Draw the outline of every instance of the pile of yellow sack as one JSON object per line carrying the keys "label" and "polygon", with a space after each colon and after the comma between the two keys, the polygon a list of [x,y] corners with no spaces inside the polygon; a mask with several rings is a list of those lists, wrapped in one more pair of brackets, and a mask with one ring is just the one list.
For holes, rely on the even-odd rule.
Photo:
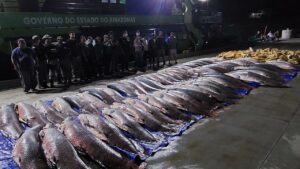
{"label": "pile of yellow sack", "polygon": [[289,62],[293,64],[300,64],[300,50],[293,51],[291,50],[280,50],[275,48],[271,49],[270,48],[253,50],[251,47],[250,49],[246,50],[233,51],[223,52],[218,55],[220,57],[227,59],[232,59],[241,58],[250,57],[259,61],[260,61],[281,60]]}

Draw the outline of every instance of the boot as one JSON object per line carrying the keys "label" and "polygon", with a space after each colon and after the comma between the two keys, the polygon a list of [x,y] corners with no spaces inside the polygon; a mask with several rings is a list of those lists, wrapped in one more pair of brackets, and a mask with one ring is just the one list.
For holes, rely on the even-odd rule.
{"label": "boot", "polygon": [[54,81],[52,80],[50,80],[50,88],[54,88]]}

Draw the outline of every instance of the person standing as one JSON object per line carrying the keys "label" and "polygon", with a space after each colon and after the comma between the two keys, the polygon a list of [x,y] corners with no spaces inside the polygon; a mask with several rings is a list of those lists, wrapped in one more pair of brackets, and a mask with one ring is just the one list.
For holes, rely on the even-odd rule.
{"label": "person standing", "polygon": [[93,44],[94,40],[93,37],[89,36],[87,39],[86,43],[87,47],[87,56],[89,67],[90,78],[93,80],[95,80],[97,75],[96,59],[96,55],[95,48]]}
{"label": "person standing", "polygon": [[25,93],[28,93],[31,88],[32,91],[36,91],[36,88],[35,90],[37,83],[35,73],[35,62],[33,56],[33,50],[27,47],[26,42],[23,38],[21,38],[17,40],[18,47],[13,50],[11,56],[11,60],[15,70],[16,70],[19,75],[21,82],[22,85]]}
{"label": "person standing", "polygon": [[158,57],[157,59],[157,54],[156,39],[156,33],[153,33],[152,37],[149,41],[149,53],[150,59],[149,57],[150,66],[151,66],[153,70],[158,69],[155,66],[155,62],[156,64]]}
{"label": "person standing", "polygon": [[177,64],[177,40],[174,32],[171,32],[169,37],[168,38],[168,44],[169,56],[168,58],[169,62],[169,66],[171,66],[171,59],[174,60],[174,63]]}
{"label": "person standing", "polygon": [[59,73],[57,71],[58,60],[57,53],[56,45],[52,44],[52,38],[51,36],[46,34],[46,35],[43,36],[42,40],[44,40],[45,56],[46,54],[48,69],[49,73],[49,77],[50,87],[53,88],[54,88],[54,82],[56,78],[59,80],[60,80]]}
{"label": "person standing", "polygon": [[64,84],[69,86],[71,83],[72,75],[71,62],[71,58],[69,54],[68,56],[66,44],[64,43],[62,35],[57,37],[57,42],[56,46],[57,50],[57,55],[59,59],[60,63],[60,70],[62,75],[63,83]]}
{"label": "person standing", "polygon": [[158,55],[157,58],[158,56],[157,61],[157,68],[159,68],[160,64],[159,66],[160,58],[162,58],[163,62],[163,66],[165,66],[165,51],[166,45],[164,37],[164,33],[161,31],[159,31],[159,34],[156,40],[157,54]]}
{"label": "person standing", "polygon": [[122,37],[121,36],[119,43],[120,41],[120,45],[122,50],[122,54],[120,60],[121,58],[121,69],[124,71],[129,71],[128,62],[129,62],[130,54],[131,49],[130,48],[131,41],[127,31],[124,31]]}
{"label": "person standing", "polygon": [[104,76],[106,77],[110,77],[111,75],[111,63],[113,50],[112,52],[113,42],[113,40],[111,35],[109,34],[105,34],[103,40],[104,38],[103,46],[104,46],[103,50],[104,58]]}
{"label": "person standing", "polygon": [[80,60],[77,63],[77,65],[76,70],[77,70],[79,74],[80,82],[83,83],[89,81],[90,81],[91,77],[91,71],[88,58],[88,49],[86,45],[86,37],[84,36],[80,36],[80,42],[78,46],[78,52]]}
{"label": "person standing", "polygon": [[135,66],[136,70],[139,71],[145,72],[146,70],[145,66],[144,51],[147,44],[146,43],[145,39],[140,36],[140,31],[138,31],[137,30],[136,35],[134,42],[135,56],[135,63],[136,61]]}
{"label": "person standing", "polygon": [[97,73],[99,78],[102,78],[103,76],[103,45],[102,40],[100,36],[97,36],[95,39],[95,47],[96,63]]}
{"label": "person standing", "polygon": [[71,68],[72,74],[74,77],[74,81],[75,83],[78,82],[79,74],[77,69],[76,71],[77,64],[78,66],[77,62],[80,61],[79,55],[78,52],[78,45],[76,41],[76,36],[75,32],[70,32],[69,34],[69,38],[66,43],[67,52],[67,56],[71,59]]}
{"label": "person standing", "polygon": [[34,57],[36,61],[37,67],[37,77],[39,88],[42,89],[48,88],[47,83],[48,75],[47,60],[45,55],[45,51],[44,47],[41,43],[39,36],[35,35],[32,38],[33,43],[32,45],[32,49]]}

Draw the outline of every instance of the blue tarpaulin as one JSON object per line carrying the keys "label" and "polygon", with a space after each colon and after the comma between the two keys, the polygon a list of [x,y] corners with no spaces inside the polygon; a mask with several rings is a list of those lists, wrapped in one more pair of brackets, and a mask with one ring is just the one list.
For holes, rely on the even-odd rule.
{"label": "blue tarpaulin", "polygon": [[14,146],[16,142],[16,140],[6,137],[0,130],[0,169],[19,169],[18,165],[15,163],[12,157],[12,151]]}

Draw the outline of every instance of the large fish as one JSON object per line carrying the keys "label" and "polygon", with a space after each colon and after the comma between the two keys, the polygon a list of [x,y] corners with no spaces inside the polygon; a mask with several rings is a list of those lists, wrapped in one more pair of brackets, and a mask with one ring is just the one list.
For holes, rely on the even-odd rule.
{"label": "large fish", "polygon": [[208,75],[204,76],[206,79],[223,85],[233,89],[242,89],[249,90],[254,89],[245,83],[241,81],[240,80],[233,77],[229,76],[225,74],[219,74],[217,75]]}
{"label": "large fish", "polygon": [[174,78],[179,80],[180,81],[186,80],[187,79],[183,76],[179,74],[172,72],[164,71],[160,71],[160,73],[166,75],[166,76],[170,76]]}
{"label": "large fish", "polygon": [[154,92],[152,95],[156,97],[161,98],[161,99],[177,108],[185,111],[189,111],[189,106],[185,100],[175,96],[167,93],[167,91],[165,91],[161,90],[163,91]]}
{"label": "large fish", "polygon": [[122,112],[118,110],[110,109],[105,109],[103,112],[106,119],[107,119],[110,121],[119,128],[131,134],[131,135],[137,139],[147,142],[154,142],[158,140],[151,134],[151,133],[146,130],[140,125],[136,122],[129,116],[125,113]]}
{"label": "large fish", "polygon": [[172,124],[179,124],[183,123],[181,121],[177,121],[170,118],[163,113],[160,109],[149,104],[141,100],[128,98],[123,101],[126,103],[132,105],[146,112],[150,113],[157,119],[162,123],[167,125]]}
{"label": "large fish", "polygon": [[177,66],[179,67],[174,67],[167,69],[169,70],[164,70],[171,73],[176,73],[174,74],[179,75],[184,79],[188,79],[192,77],[193,75],[193,73],[190,73],[187,68],[186,70],[184,67],[181,67]]}
{"label": "large fish", "polygon": [[102,90],[102,88],[95,88],[93,89],[83,89],[79,92],[87,92],[92,95],[103,101],[105,103],[109,105],[113,104],[115,102],[114,98]]}
{"label": "large fish", "polygon": [[103,118],[98,115],[84,114],[82,114],[78,116],[78,118],[83,126],[92,133],[93,133],[95,137],[105,142],[111,146],[120,148],[129,152],[131,152],[137,154],[142,158],[145,157],[145,153],[144,155],[145,150],[139,145],[136,142],[129,139],[123,134],[122,133],[119,128],[118,128],[110,122]]}
{"label": "large fish", "polygon": [[76,122],[70,118],[68,118],[61,124],[60,129],[61,131],[76,149],[84,154],[89,156],[90,158],[99,163],[99,165],[103,165],[108,168],[123,169],[129,168],[131,169],[138,168],[138,166],[134,164],[134,162],[124,157],[113,149],[103,142],[97,139],[96,138],[92,133],[87,130],[80,124]]}
{"label": "large fish", "polygon": [[200,112],[201,108],[203,104],[203,103],[194,97],[185,93],[186,92],[182,92],[177,90],[168,90],[168,94],[173,96],[175,97],[179,97],[176,99],[181,99],[187,101],[188,101],[189,111],[196,113],[196,112]]}
{"label": "large fish", "polygon": [[272,71],[265,68],[260,67],[256,66],[249,66],[247,67],[236,67],[235,71],[236,70],[243,70],[251,72],[264,76],[268,78],[271,78],[277,80],[281,80],[283,79],[282,74],[281,74],[277,72]]}
{"label": "large fish", "polygon": [[63,169],[90,169],[80,158],[72,145],[62,133],[61,133],[55,128],[51,125],[47,125],[39,134],[42,141],[42,145],[47,161],[48,165],[52,168]]}
{"label": "large fish", "polygon": [[157,72],[156,75],[157,76],[167,80],[173,83],[179,82],[182,80],[176,79],[176,78],[169,75],[167,75],[163,73]]}
{"label": "large fish", "polygon": [[165,78],[163,78],[160,76],[159,76],[155,73],[151,74],[144,75],[144,77],[149,79],[160,83],[164,85],[172,85],[173,83]]}
{"label": "large fish", "polygon": [[36,126],[34,127],[26,130],[22,136],[18,139],[15,146],[14,145],[13,154],[13,158],[14,160],[18,165],[21,169],[47,169],[49,168],[46,161],[41,145],[41,141],[39,137],[39,132],[41,131],[42,127],[43,126]]}
{"label": "large fish", "polygon": [[153,94],[153,95],[160,98],[166,102],[167,102],[172,105],[173,105],[179,109],[197,114],[199,113],[206,114],[211,110],[211,109],[212,108],[205,104],[201,104],[199,101],[198,104],[194,104],[190,102],[187,100],[185,100],[179,96],[171,93],[171,92],[169,93],[165,91],[160,91]]}
{"label": "large fish", "polygon": [[267,69],[271,71],[280,73],[282,74],[287,73],[291,70],[287,70],[280,67],[274,64],[263,63],[259,63],[255,65],[255,66]]}
{"label": "large fish", "polygon": [[177,120],[179,120],[190,121],[194,119],[190,116],[184,114],[178,109],[172,105],[169,104],[163,100],[159,98],[149,95],[139,95],[138,98],[148,103],[149,104],[158,108],[165,114],[171,118]]}
{"label": "large fish", "polygon": [[164,88],[166,87],[161,84],[155,81],[153,81],[149,79],[147,79],[143,77],[137,77],[136,79],[141,82],[141,83],[151,87],[157,90],[161,90],[166,89]]}
{"label": "large fish", "polygon": [[67,102],[62,98],[58,97],[56,98],[55,98],[52,104],[50,105],[54,108],[59,112],[66,116],[76,116],[80,114],[74,110],[73,109],[68,102]]}
{"label": "large fish", "polygon": [[139,82],[132,79],[127,79],[125,80],[120,81],[120,83],[124,84],[131,87],[132,88],[133,88],[137,90],[139,94],[146,94],[149,92],[145,90],[143,86]]}
{"label": "large fish", "polygon": [[108,95],[113,98],[113,102],[123,103],[123,100],[126,98],[121,95],[121,94],[114,90],[109,88],[102,88],[103,92],[104,92]]}
{"label": "large fish", "polygon": [[[210,85],[206,85],[191,83],[193,84],[187,84],[179,86],[179,87],[184,88],[195,90],[198,92],[199,92],[214,98],[219,102],[235,103],[234,102],[234,101],[230,99],[230,98],[226,96],[228,95],[224,95],[220,93],[220,88],[218,91],[218,88],[213,88],[215,87]],[[235,95],[232,95],[237,97],[235,98],[239,98]]]}
{"label": "large fish", "polygon": [[226,61],[224,62],[229,62],[234,63],[240,66],[251,66],[257,63],[255,60],[251,60],[243,58],[239,58],[241,59],[237,59]]}
{"label": "large fish", "polygon": [[38,125],[43,126],[44,126],[48,123],[50,123],[45,116],[44,116],[37,110],[31,105],[26,103],[18,103],[15,108],[16,110],[17,115],[18,113],[19,120],[23,122],[29,126],[29,127],[33,127]]}
{"label": "large fish", "polygon": [[238,64],[231,62],[218,62],[220,63],[212,64],[204,67],[206,67],[211,68],[216,70],[220,72],[221,73],[226,73],[234,70],[235,68],[235,67],[239,66]]}
{"label": "large fish", "polygon": [[59,124],[68,116],[65,116],[57,111],[55,109],[44,102],[40,100],[35,102],[32,105],[41,113],[52,123],[55,124]]}
{"label": "large fish", "polygon": [[118,109],[132,117],[139,123],[143,126],[144,126],[153,131],[164,131],[168,132],[175,131],[170,128],[164,125],[150,113],[148,113],[136,107],[129,105],[122,104],[118,103],[116,103],[111,107],[114,109]]}
{"label": "large fish", "polygon": [[207,68],[203,67],[199,67],[189,70],[190,71],[194,73],[197,73],[199,77],[200,76],[207,75],[219,74],[221,73],[211,68],[205,67]]}
{"label": "large fish", "polygon": [[279,60],[275,61],[268,61],[265,63],[269,64],[274,65],[282,69],[284,69],[290,71],[297,70],[297,68],[292,64],[288,62],[282,61],[278,61]]}
{"label": "large fish", "polygon": [[198,80],[194,82],[193,81],[193,85],[197,85],[195,86],[201,87],[210,91],[217,94],[225,97],[225,100],[219,100],[222,101],[227,101],[226,97],[227,98],[232,99],[240,99],[241,97],[241,96],[235,93],[233,89],[227,87],[216,82],[203,79],[204,80]]}
{"label": "large fish", "polygon": [[128,85],[120,83],[111,83],[113,84],[108,84],[107,87],[112,89],[120,93],[121,95],[122,93],[122,96],[132,97],[136,97],[140,94],[142,93],[138,93],[138,91],[134,88],[133,88]]}
{"label": "large fish", "polygon": [[78,96],[80,95],[72,95],[70,96],[64,96],[63,99],[64,99],[73,107],[77,109],[82,113],[89,114],[99,114],[100,111],[94,104],[87,100],[81,97]]}
{"label": "large fish", "polygon": [[287,85],[282,81],[275,80],[258,74],[250,71],[244,70],[240,70],[238,71],[234,71],[226,74],[228,75],[241,80],[248,82],[256,82],[262,85],[276,87],[283,87]]}
{"label": "large fish", "polygon": [[141,88],[139,89],[144,91],[142,92],[145,94],[153,92],[159,90],[157,89],[152,87],[144,83],[142,83],[139,81],[135,79],[131,79],[126,81],[129,83],[131,83],[137,86],[137,88]]}
{"label": "large fish", "polygon": [[[208,94],[203,92],[200,91],[202,90],[192,88],[190,87],[185,87],[181,86],[180,88],[176,88],[172,89],[180,92],[183,93],[189,95],[197,100],[201,103],[202,106],[207,105],[209,108],[214,109],[218,108],[220,105],[220,104],[217,99],[212,97]],[[201,108],[199,111],[201,112]]]}
{"label": "large fish", "polygon": [[23,133],[24,129],[19,121],[16,113],[14,109],[14,104],[9,104],[11,105],[5,105],[0,108],[0,131],[5,135],[11,138],[15,139],[19,138],[22,133]]}
{"label": "large fish", "polygon": [[109,107],[109,105],[100,100],[96,97],[87,93],[88,92],[83,92],[85,93],[81,93],[77,94],[79,98],[88,102],[89,102],[99,110],[101,110],[101,109]]}

